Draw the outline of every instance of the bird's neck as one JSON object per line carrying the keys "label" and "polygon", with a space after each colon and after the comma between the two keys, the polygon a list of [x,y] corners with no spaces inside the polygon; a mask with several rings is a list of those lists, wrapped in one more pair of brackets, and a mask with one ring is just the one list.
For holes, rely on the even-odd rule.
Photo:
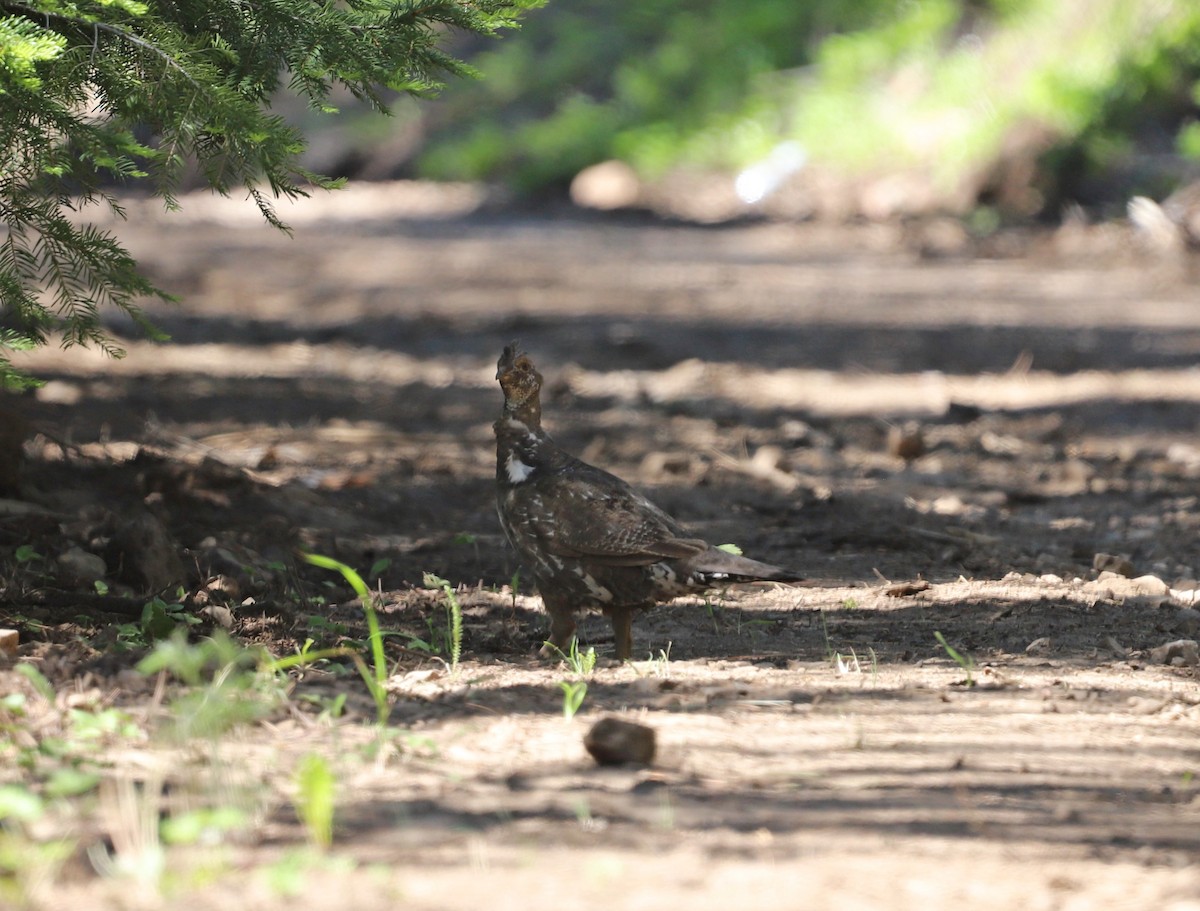
{"label": "bird's neck", "polygon": [[535,395],[521,403],[505,402],[504,417],[523,424],[531,433],[541,433],[541,415],[540,398]]}
{"label": "bird's neck", "polygon": [[514,488],[540,477],[542,472],[553,469],[564,461],[564,456],[554,443],[536,422],[535,414],[533,426],[506,410],[505,414],[494,424],[497,443],[497,479],[503,489]]}

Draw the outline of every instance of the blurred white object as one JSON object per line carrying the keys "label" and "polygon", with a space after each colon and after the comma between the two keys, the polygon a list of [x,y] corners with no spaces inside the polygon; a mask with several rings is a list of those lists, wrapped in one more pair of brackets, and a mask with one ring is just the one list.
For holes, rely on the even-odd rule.
{"label": "blurred white object", "polygon": [[1175,251],[1200,247],[1200,180],[1183,186],[1165,199],[1161,205],[1146,197],[1138,196],[1131,199],[1127,205],[1128,217],[1142,239],[1153,248],[1165,251]]}
{"label": "blurred white object", "polygon": [[609,160],[586,168],[578,173],[572,181],[569,190],[571,199],[577,206],[602,210],[611,210],[635,206],[641,199],[641,185],[636,173],[628,164],[616,160]]}
{"label": "blurred white object", "polygon": [[1147,197],[1135,196],[1127,204],[1128,217],[1138,233],[1150,247],[1160,250],[1177,250],[1183,248],[1183,238],[1178,225],[1168,217],[1160,205]]}
{"label": "blurred white object", "polygon": [[801,170],[807,162],[807,154],[799,144],[792,140],[778,144],[765,159],[746,168],[739,173],[735,181],[735,190],[739,198],[746,204],[755,204],[762,201],[778,190],[787,178]]}

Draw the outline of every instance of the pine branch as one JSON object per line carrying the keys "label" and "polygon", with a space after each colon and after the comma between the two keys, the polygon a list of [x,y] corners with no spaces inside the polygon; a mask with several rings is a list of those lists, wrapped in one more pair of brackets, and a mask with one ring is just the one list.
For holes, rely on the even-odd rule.
{"label": "pine branch", "polygon": [[[336,85],[385,112],[384,88],[419,96],[436,90],[445,76],[470,74],[470,68],[438,47],[448,27],[488,35],[515,25],[518,16],[541,0],[179,0],[169,3],[143,3],[136,0],[0,0],[0,307],[19,338],[38,345],[57,330],[66,344],[92,344],[119,354],[102,328],[101,310],[115,307],[147,327],[139,299],[167,296],[144,277],[114,235],[66,216],[98,202],[123,217],[119,202],[103,187],[109,182],[148,181],[170,210],[186,164],[193,160],[211,189],[224,194],[241,187],[270,224],[285,230],[271,199],[306,196],[308,187],[336,185],[300,167],[304,137],[269,110],[269,100],[287,74],[290,85],[318,110]],[[4,352],[15,347],[0,335],[0,384],[13,372]],[[153,130],[155,142],[139,142],[134,128]]]}

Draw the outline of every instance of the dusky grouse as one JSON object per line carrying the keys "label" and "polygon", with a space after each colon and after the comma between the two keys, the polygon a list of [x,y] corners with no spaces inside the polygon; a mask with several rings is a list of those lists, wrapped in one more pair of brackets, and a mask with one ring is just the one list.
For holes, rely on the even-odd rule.
{"label": "dusky grouse", "polygon": [[587,607],[597,607],[612,619],[617,660],[631,657],[633,612],[679,596],[737,582],[802,580],[795,572],[726,552],[686,533],[673,519],[615,475],[579,460],[562,450],[541,427],[540,393],[543,379],[528,356],[514,344],[504,348],[496,373],[505,397],[502,416],[493,424],[497,440],[498,513],[503,529],[527,571],[531,573],[551,619],[549,646],[566,651],[575,633],[575,610]]}

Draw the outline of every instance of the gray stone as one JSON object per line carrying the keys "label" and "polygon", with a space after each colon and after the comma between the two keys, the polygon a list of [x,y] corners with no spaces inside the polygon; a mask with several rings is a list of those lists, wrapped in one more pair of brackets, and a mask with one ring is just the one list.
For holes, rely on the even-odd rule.
{"label": "gray stone", "polygon": [[146,593],[160,592],[183,585],[184,572],[176,544],[161,521],[149,511],[139,513],[120,522],[110,543],[109,553],[117,563],[120,578]]}
{"label": "gray stone", "polygon": [[103,558],[77,547],[73,547],[56,557],[58,580],[68,586],[91,586],[96,580],[103,579],[107,572],[107,566]]}
{"label": "gray stone", "polygon": [[1153,663],[1177,666],[1195,667],[1200,664],[1200,645],[1195,640],[1187,639],[1180,639],[1149,650]]}
{"label": "gray stone", "polygon": [[1096,553],[1093,560],[1093,568],[1098,572],[1112,572],[1120,576],[1133,577],[1136,571],[1131,561],[1127,558],[1117,555],[1102,553]]}
{"label": "gray stone", "polygon": [[1193,608],[1182,608],[1175,613],[1175,623],[1173,627],[1173,631],[1184,636],[1193,636],[1200,628],[1200,612]]}

